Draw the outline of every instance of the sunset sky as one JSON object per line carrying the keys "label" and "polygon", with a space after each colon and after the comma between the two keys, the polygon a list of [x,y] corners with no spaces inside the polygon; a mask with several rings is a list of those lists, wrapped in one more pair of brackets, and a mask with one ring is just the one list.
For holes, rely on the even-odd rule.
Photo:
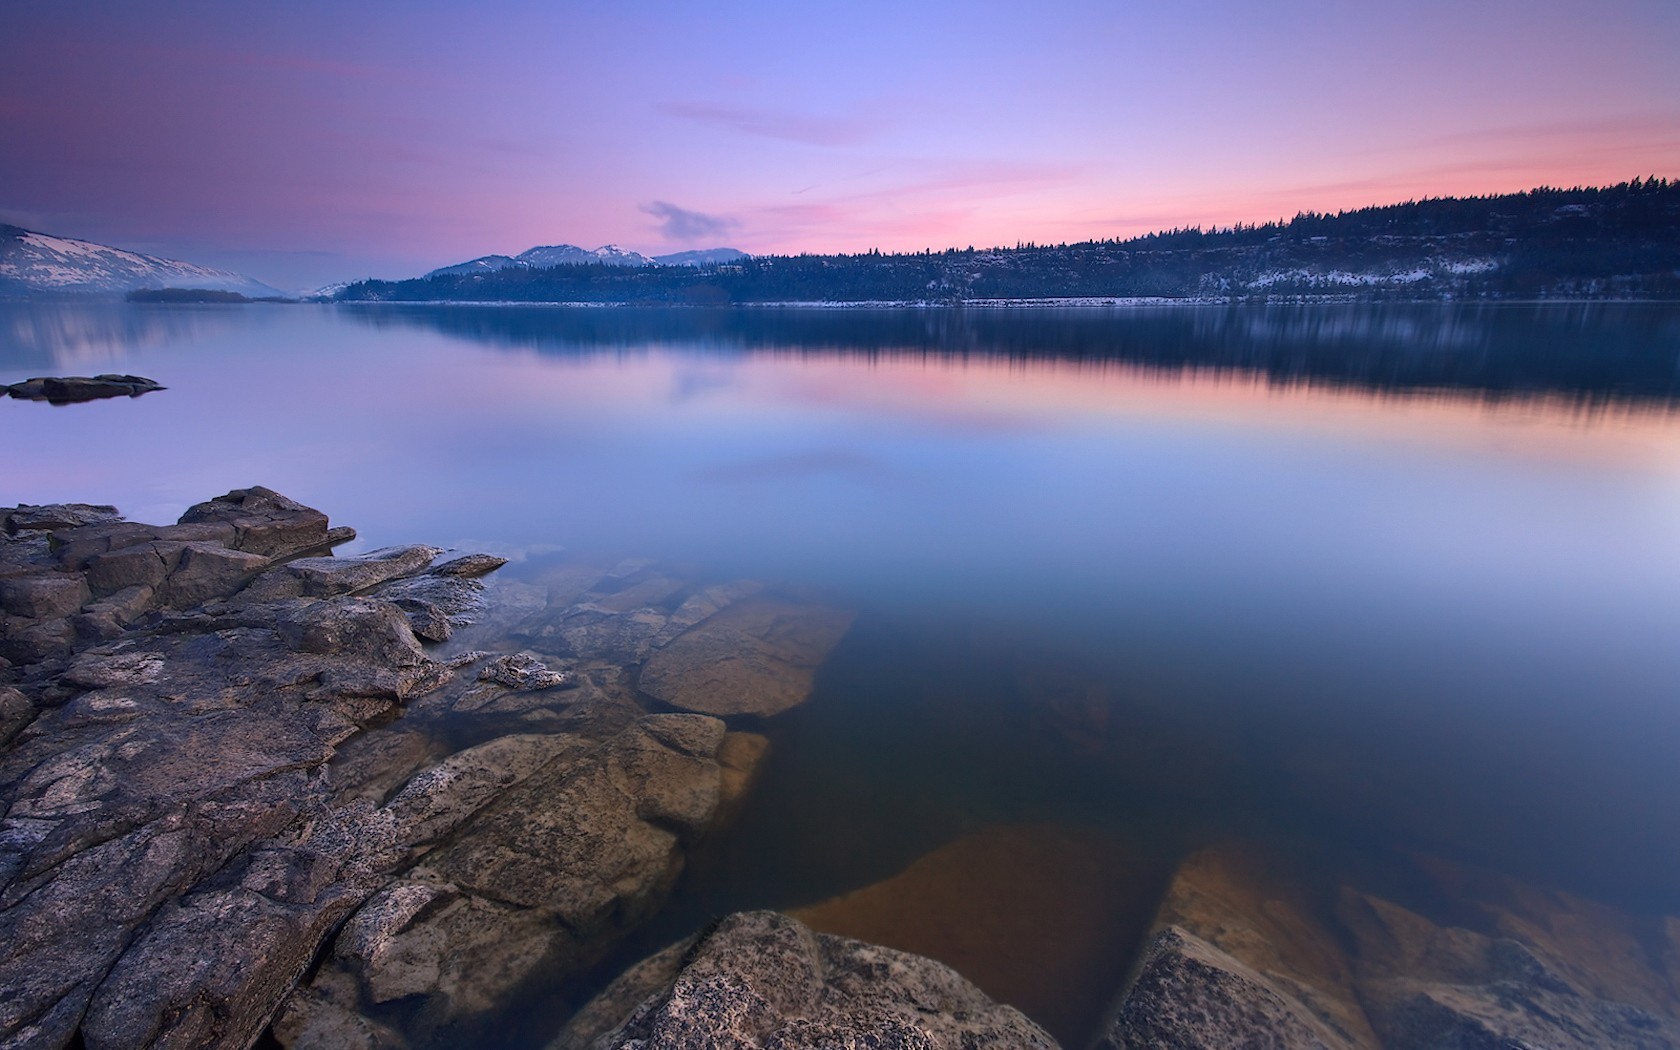
{"label": "sunset sky", "polygon": [[752,252],[891,250],[1124,236],[1169,226],[1254,221],[1404,199],[1680,175],[1680,4],[1672,0],[1415,0],[1379,5],[1288,0],[1020,3],[423,3],[64,3],[9,3],[0,14],[0,221],[240,270],[287,289],[369,275],[399,277],[470,257],[552,243],[614,244],[649,253],[728,244]]}

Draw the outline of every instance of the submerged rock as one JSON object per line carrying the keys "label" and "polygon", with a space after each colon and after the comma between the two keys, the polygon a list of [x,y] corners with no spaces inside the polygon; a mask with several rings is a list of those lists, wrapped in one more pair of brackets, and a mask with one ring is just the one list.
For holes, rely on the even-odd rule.
{"label": "submerged rock", "polygon": [[648,658],[637,684],[653,698],[681,709],[719,716],[746,714],[769,717],[803,702],[810,694],[816,669],[851,626],[851,615],[831,607],[763,596],[732,603],[669,640]]}
{"label": "submerged rock", "polygon": [[1019,1007],[1069,1045],[1082,1045],[1122,979],[1134,945],[1146,934],[1152,915],[1136,901],[1153,900],[1165,878],[1160,865],[1126,842],[1091,829],[1047,823],[994,826],[947,844],[923,856],[892,877],[790,913],[814,929],[931,957],[955,968],[994,999]]}
{"label": "submerged rock", "polygon": [[1443,922],[1377,896],[1343,886],[1331,908],[1314,907],[1304,889],[1269,873],[1273,866],[1252,850],[1206,850],[1183,865],[1163,905],[1158,932],[1099,1045],[1112,1048],[1265,1046],[1285,1048],[1382,1048],[1388,1050],[1621,1047],[1671,1050],[1680,1044],[1680,920],[1640,920],[1610,908],[1430,861],[1423,864],[1435,881],[1433,900],[1450,902],[1456,921]]}
{"label": "submerged rock", "polygon": [[1051,1050],[1057,1043],[1016,1009],[996,1004],[952,969],[928,959],[840,937],[815,933],[795,920],[771,911],[733,914],[699,937],[671,947],[632,969],[576,1017],[551,1050],[682,1050],[700,1047],[872,1047],[881,1050]]}

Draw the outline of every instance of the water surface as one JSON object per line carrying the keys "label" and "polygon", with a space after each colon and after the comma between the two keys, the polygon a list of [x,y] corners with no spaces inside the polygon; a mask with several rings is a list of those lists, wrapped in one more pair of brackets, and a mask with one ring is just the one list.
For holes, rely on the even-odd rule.
{"label": "water surface", "polygon": [[[115,502],[134,520],[171,521],[189,504],[236,487],[264,483],[360,529],[363,548],[411,541],[508,552],[624,553],[822,589],[860,612],[808,705],[760,727],[776,741],[760,792],[734,829],[698,855],[671,908],[626,955],[739,906],[803,907],[893,877],[939,848],[1016,828],[1074,827],[1102,838],[1080,856],[1129,856],[1123,892],[1145,916],[1150,888],[1186,848],[1236,834],[1372,858],[1418,851],[1469,861],[1638,910],[1680,912],[1680,541],[1680,309],[1638,305],[1224,307],[1067,310],[603,310],[448,307],[199,307],[0,304],[0,383],[40,374],[135,372],[170,388],[147,397],[78,405],[0,404],[0,502]],[[1050,1003],[1038,1015],[1071,1040],[1094,1007]]]}

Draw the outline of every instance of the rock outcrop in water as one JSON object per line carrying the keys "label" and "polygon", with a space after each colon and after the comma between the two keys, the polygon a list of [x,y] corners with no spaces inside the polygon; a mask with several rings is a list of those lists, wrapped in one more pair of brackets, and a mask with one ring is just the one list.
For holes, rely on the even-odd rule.
{"label": "rock outcrop in water", "polygon": [[693,1047],[867,1047],[890,1050],[1052,1050],[1057,1043],[1016,1009],[996,1004],[956,972],[932,960],[853,940],[814,932],[797,921],[774,912],[736,913],[689,941],[679,943],[634,967],[578,1015],[550,1050],[675,1050]]}
{"label": "rock outcrop in water", "polygon": [[15,399],[45,401],[55,404],[65,404],[117,397],[135,397],[165,388],[153,380],[139,376],[123,374],[102,374],[94,377],[37,377],[7,386],[0,387],[0,391]]}
{"label": "rock outcrop in water", "polygon": [[[695,588],[636,567],[564,568],[547,590],[511,585],[501,601],[486,606],[480,579],[502,560],[477,554],[436,565],[437,548],[403,546],[345,559],[324,552],[354,535],[319,512],[258,487],[196,505],[171,527],[121,522],[112,508],[76,505],[0,510],[0,659],[0,804],[0,1046],[245,1046],[268,1029],[287,1046],[404,1045],[409,1033],[448,1029],[496,1006],[532,973],[563,974],[588,964],[660,904],[682,866],[684,850],[740,801],[765,741],[706,715],[649,711],[634,685],[642,656],[696,628],[753,587]],[[537,652],[428,654],[416,635],[441,640],[466,627],[481,638],[539,640]],[[398,999],[397,1016],[368,1017]]]}

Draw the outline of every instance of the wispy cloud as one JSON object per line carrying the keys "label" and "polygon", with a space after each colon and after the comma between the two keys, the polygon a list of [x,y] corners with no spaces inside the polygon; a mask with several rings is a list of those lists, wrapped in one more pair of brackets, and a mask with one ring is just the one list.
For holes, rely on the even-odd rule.
{"label": "wispy cloud", "polygon": [[684,102],[661,103],[657,108],[665,114],[700,123],[724,127],[744,134],[811,145],[828,146],[854,145],[874,138],[883,128],[881,120],[806,113],[793,111]]}
{"label": "wispy cloud", "polygon": [[739,221],[728,216],[710,214],[683,208],[666,201],[656,201],[641,206],[640,210],[655,217],[659,222],[661,236],[668,241],[687,242],[724,236],[739,226]]}

